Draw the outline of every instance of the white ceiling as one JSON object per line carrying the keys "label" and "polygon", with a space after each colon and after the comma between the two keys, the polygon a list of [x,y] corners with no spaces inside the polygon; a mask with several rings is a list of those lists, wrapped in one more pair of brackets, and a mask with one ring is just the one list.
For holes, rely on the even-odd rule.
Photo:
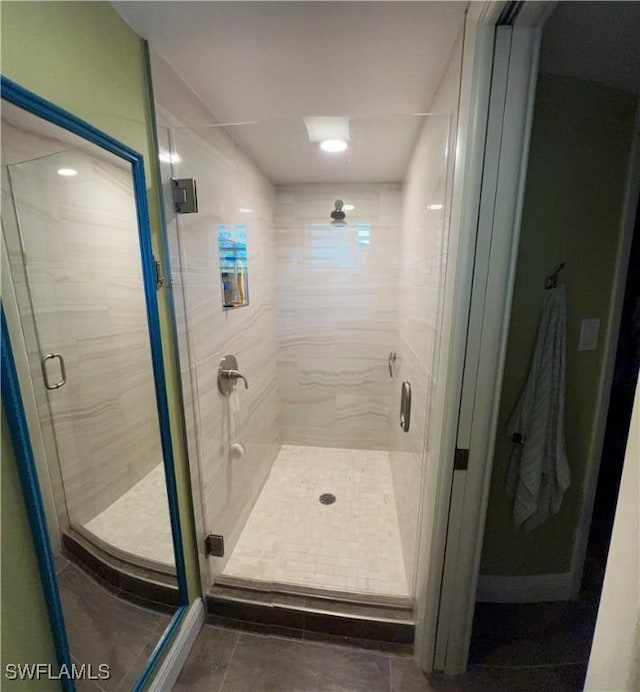
{"label": "white ceiling", "polygon": [[541,72],[579,77],[640,94],[640,2],[560,2],[544,28],[541,55]]}
{"label": "white ceiling", "polygon": [[[234,137],[274,183],[349,181],[374,182],[401,180],[422,119],[406,116],[427,111],[462,28],[467,2],[142,2],[112,2],[113,6],[138,34],[142,35],[200,99],[219,123],[259,121],[260,125],[232,128]],[[303,116],[344,116],[367,116],[366,120],[351,119],[358,128],[350,152],[341,159],[321,156],[304,135]]]}
{"label": "white ceiling", "polygon": [[377,183],[402,181],[420,130],[426,118],[443,118],[443,115],[417,116],[382,116],[366,118],[352,118],[350,124],[350,142],[348,151],[337,154],[322,152],[317,145],[310,142],[303,119],[277,119],[250,125],[233,126],[225,128],[245,152],[250,152],[252,159],[268,176],[274,184],[332,182]]}

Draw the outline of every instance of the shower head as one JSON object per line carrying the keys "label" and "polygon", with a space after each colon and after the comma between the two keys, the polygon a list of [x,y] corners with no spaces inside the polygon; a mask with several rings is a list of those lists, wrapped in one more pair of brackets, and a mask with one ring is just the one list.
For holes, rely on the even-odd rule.
{"label": "shower head", "polygon": [[332,223],[344,223],[346,215],[342,210],[344,203],[341,199],[337,199],[334,204],[334,209],[330,215],[332,219]]}

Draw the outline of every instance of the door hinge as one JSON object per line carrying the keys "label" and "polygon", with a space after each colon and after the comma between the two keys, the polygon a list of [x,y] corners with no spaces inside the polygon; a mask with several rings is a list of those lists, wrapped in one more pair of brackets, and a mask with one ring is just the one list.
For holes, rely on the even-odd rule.
{"label": "door hinge", "polygon": [[186,178],[180,179],[171,179],[173,200],[175,207],[175,211],[179,213],[198,213],[198,208],[196,182],[194,179]]}
{"label": "door hinge", "polygon": [[162,272],[161,262],[154,257],[153,259],[155,282],[157,289],[161,288],[166,285],[166,281],[164,276]]}
{"label": "door hinge", "polygon": [[206,537],[205,542],[205,554],[207,557],[211,556],[218,557],[224,557],[224,539],[222,535],[215,535],[211,534]]}
{"label": "door hinge", "polygon": [[454,455],[454,470],[468,470],[469,449],[462,449],[456,447]]}

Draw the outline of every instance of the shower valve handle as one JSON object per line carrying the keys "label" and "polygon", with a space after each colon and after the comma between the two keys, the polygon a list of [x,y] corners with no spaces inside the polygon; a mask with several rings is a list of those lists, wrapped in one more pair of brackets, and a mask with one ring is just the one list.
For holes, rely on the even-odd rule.
{"label": "shower valve handle", "polygon": [[246,378],[239,371],[234,369],[229,369],[231,370],[222,371],[222,376],[225,377],[234,382],[240,379],[244,381],[245,389],[248,389],[248,382]]}
{"label": "shower valve handle", "polygon": [[246,389],[248,389],[248,382],[238,369],[238,363],[235,355],[229,354],[220,360],[218,368],[218,375],[217,380],[219,392],[225,396],[230,396],[235,386],[237,381],[241,379],[244,383]]}

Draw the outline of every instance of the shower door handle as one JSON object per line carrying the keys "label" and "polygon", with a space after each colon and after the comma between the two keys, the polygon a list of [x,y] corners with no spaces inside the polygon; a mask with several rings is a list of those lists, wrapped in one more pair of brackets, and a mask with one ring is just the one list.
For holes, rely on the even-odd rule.
{"label": "shower door handle", "polygon": [[[41,363],[45,387],[49,390],[56,390],[63,386],[66,382],[66,372],[64,360],[61,354],[57,353],[49,353],[42,356]],[[58,359],[60,364],[61,378],[57,383],[51,384],[50,385],[47,368],[47,361],[55,359]]]}
{"label": "shower door handle", "polygon": [[408,432],[410,427],[411,403],[411,385],[407,380],[402,383],[401,393],[400,414],[400,427],[404,432]]}

